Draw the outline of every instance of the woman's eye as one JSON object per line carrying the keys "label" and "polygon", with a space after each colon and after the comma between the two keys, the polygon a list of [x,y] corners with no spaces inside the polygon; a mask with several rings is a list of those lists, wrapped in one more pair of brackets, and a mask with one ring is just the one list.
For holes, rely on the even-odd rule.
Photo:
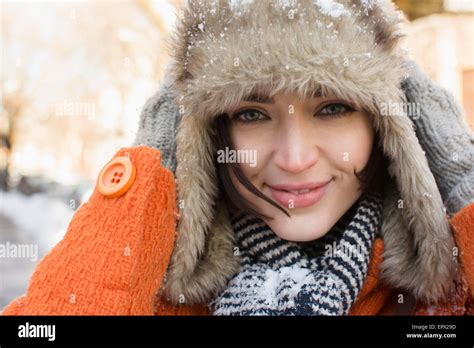
{"label": "woman's eye", "polygon": [[321,110],[317,113],[320,115],[327,116],[343,116],[341,115],[347,112],[352,111],[353,111],[353,109],[346,105],[341,103],[333,103],[327,105],[320,109]]}
{"label": "woman's eye", "polygon": [[232,118],[234,120],[246,123],[254,122],[259,121],[265,119],[265,117],[260,111],[252,109],[248,109],[250,110],[245,110],[238,113]]}

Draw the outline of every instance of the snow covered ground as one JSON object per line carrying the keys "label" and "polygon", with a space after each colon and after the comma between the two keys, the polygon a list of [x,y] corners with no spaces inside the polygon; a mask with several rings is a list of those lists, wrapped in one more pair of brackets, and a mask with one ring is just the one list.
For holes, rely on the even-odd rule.
{"label": "snow covered ground", "polygon": [[[28,197],[14,191],[12,192],[0,192],[0,310],[15,298],[26,292],[29,280],[37,264],[56,243],[61,240],[74,213],[74,209],[70,207],[67,200],[44,193],[39,193]],[[15,255],[13,251],[22,249],[23,253]]]}

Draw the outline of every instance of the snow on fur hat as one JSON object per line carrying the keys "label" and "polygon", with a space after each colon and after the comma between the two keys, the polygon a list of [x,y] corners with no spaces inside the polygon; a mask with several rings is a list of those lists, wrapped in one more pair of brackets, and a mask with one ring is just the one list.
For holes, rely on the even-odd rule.
{"label": "snow on fur hat", "polygon": [[[396,114],[385,109],[387,104],[400,105],[404,100],[401,82],[406,73],[402,53],[398,44],[402,35],[399,28],[404,18],[389,1],[359,0],[244,1],[197,1],[191,0],[184,9],[170,42],[172,60],[167,73],[165,86],[174,97],[173,103],[182,116],[176,136],[176,174],[179,201],[184,203],[177,227],[178,237],[166,278],[165,295],[175,304],[184,296],[186,303],[205,303],[225,287],[227,282],[239,269],[238,258],[233,255],[234,238],[225,204],[220,202],[217,175],[213,160],[215,153],[213,119],[236,105],[247,96],[257,92],[271,96],[281,91],[296,93],[306,98],[316,92],[324,96],[333,96],[347,100],[370,114],[384,152],[390,161],[388,169],[392,185],[386,184],[382,233],[385,247],[381,272],[382,279],[389,285],[409,290],[420,300],[435,301],[443,297],[450,287],[455,265],[452,260],[453,240],[438,189],[410,120],[401,107]],[[399,200],[403,200],[403,209],[399,209]]]}

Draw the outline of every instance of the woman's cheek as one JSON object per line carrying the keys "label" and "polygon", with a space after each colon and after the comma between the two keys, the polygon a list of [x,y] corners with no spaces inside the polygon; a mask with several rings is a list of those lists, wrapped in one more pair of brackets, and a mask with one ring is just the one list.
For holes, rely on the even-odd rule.
{"label": "woman's cheek", "polygon": [[367,164],[372,150],[373,138],[372,129],[367,127],[363,124],[359,124],[358,127],[349,127],[339,131],[336,137],[339,141],[334,142],[327,148],[331,153],[331,157],[336,165],[346,174],[353,175],[355,169],[357,173],[362,170]]}
{"label": "woman's cheek", "polygon": [[236,130],[231,133],[233,143],[235,147],[235,150],[246,151],[245,155],[246,162],[239,164],[245,176],[250,180],[254,179],[262,170],[265,165],[268,161],[268,159],[271,154],[271,147],[273,143],[269,134],[270,130],[261,129],[259,132],[257,129],[245,132]]}

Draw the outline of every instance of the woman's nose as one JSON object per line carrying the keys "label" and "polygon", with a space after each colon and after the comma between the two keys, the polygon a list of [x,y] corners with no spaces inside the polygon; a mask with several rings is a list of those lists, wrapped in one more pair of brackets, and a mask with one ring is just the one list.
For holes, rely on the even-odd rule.
{"label": "woman's nose", "polygon": [[311,133],[312,129],[309,121],[299,116],[293,115],[291,120],[281,129],[276,145],[275,158],[275,164],[282,170],[293,173],[298,173],[310,168],[317,163],[319,156],[319,150],[316,144],[314,137]]}

